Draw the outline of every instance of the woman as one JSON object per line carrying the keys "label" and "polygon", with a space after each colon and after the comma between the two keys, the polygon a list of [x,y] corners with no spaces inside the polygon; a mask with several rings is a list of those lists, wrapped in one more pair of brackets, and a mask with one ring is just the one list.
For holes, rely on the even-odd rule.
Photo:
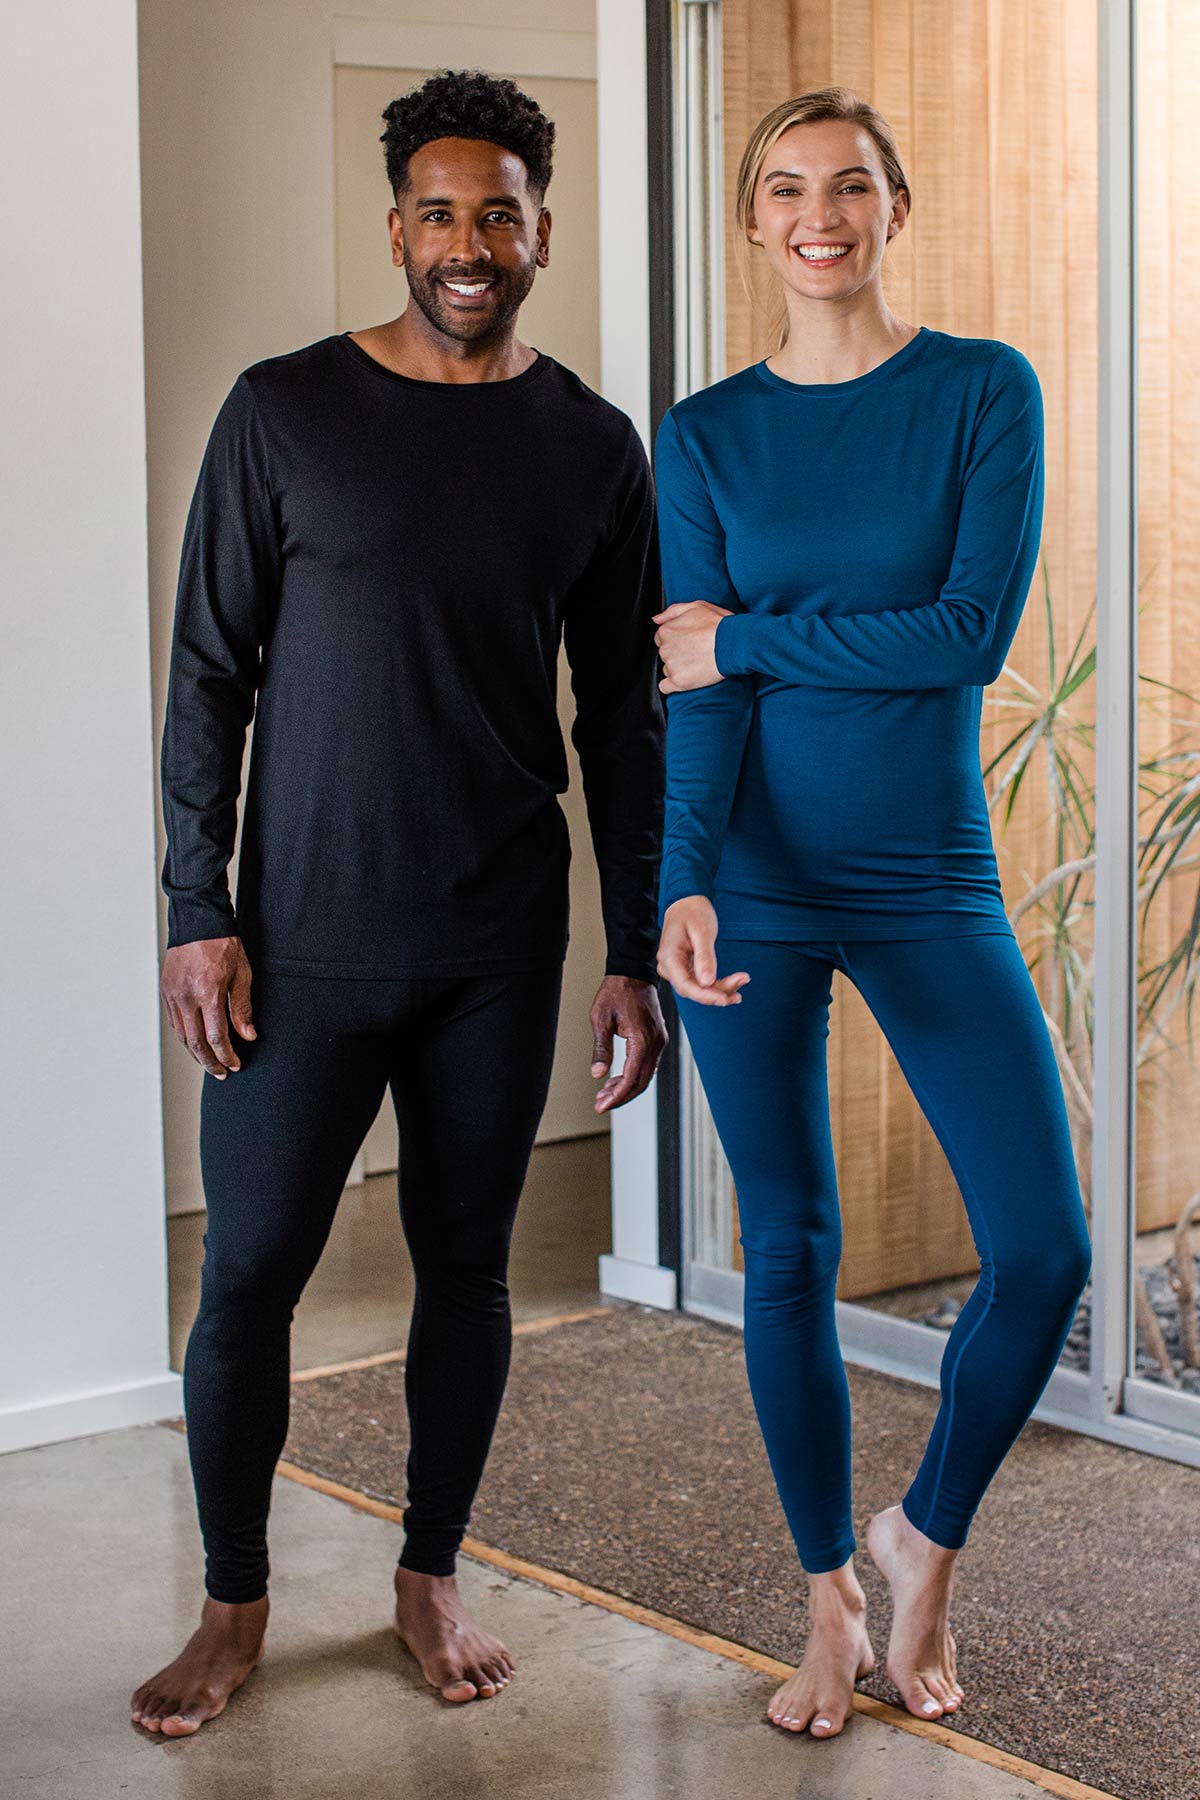
{"label": "woman", "polygon": [[777,353],[671,408],[657,436],[657,481],[667,609],[656,617],[669,719],[659,972],[671,983],[737,1188],[745,1271],[745,1346],[750,1387],[782,1503],[808,1580],[811,1628],[803,1661],[767,1709],[776,1725],[825,1737],[840,1733],[874,1657],[853,1558],[848,1390],[834,1320],[841,1231],[824,1070],[832,971],[840,968],[866,999],[940,1142],[964,1197],[982,1272],[945,1345],[938,1418],[908,1492],[869,1522],[867,1548],[892,1588],[894,1616],[886,1668],[909,1710],[926,1719],[954,1712],[963,1699],[948,1620],[954,1565],[981,1497],[1050,1378],[1090,1270],[1090,1246],[1055,1059],[1035,990],[1004,912],[978,755],[982,689],[1000,674],[1037,561],[1044,489],[1041,390],[1029,361],[1010,345],[908,325],[886,305],[881,277],[885,246],[903,229],[912,202],[890,129],[876,110],[840,87],[777,106],[752,134],[738,175],[737,226],[777,275],[787,319]]}

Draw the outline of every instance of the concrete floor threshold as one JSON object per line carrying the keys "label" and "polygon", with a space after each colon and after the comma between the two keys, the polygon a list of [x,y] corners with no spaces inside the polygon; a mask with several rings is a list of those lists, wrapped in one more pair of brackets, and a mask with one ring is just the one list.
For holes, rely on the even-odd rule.
{"label": "concrete floor threshold", "polygon": [[512,1687],[492,1700],[451,1708],[430,1690],[389,1629],[390,1570],[401,1537],[391,1509],[285,1469],[276,1483],[272,1513],[273,1611],[264,1660],[224,1713],[190,1739],[168,1741],[141,1732],[127,1717],[132,1688],[173,1656],[195,1623],[201,1559],[184,1441],[178,1431],[146,1426],[0,1457],[0,1530],[8,1546],[5,1610],[0,1642],[5,1668],[3,1800],[165,1800],[198,1795],[213,1800],[559,1800],[761,1800],[767,1794],[817,1800],[1032,1800],[1047,1792],[1077,1800],[1098,1792],[862,1697],[844,1733],[825,1742],[779,1733],[762,1715],[784,1666],[473,1542],[460,1567],[460,1586],[473,1610],[506,1638],[519,1666]]}

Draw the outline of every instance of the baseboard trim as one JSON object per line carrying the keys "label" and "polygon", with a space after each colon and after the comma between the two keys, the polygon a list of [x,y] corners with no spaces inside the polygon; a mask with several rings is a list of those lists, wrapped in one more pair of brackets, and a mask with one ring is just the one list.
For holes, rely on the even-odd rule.
{"label": "baseboard trim", "polygon": [[14,1408],[0,1409],[0,1453],[14,1452],[126,1427],[152,1423],[182,1412],[182,1383],[180,1375],[169,1372],[143,1381],[74,1395]]}
{"label": "baseboard trim", "polygon": [[616,1298],[656,1307],[662,1310],[674,1311],[677,1307],[677,1282],[674,1270],[660,1265],[649,1265],[606,1254],[599,1257],[599,1286],[603,1297]]}

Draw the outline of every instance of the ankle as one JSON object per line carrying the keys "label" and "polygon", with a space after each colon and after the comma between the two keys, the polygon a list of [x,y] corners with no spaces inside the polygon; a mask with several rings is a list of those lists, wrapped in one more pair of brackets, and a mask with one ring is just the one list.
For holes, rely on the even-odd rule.
{"label": "ankle", "polygon": [[242,1603],[221,1602],[206,1594],[202,1607],[201,1622],[203,1627],[217,1631],[226,1636],[250,1639],[261,1635],[266,1626],[269,1610],[269,1598],[265,1595],[254,1601]]}
{"label": "ankle", "polygon": [[429,1593],[456,1589],[456,1579],[454,1575],[435,1575],[412,1569],[402,1564],[397,1564],[395,1570],[395,1585],[398,1593],[403,1589],[414,1594],[424,1592]]}
{"label": "ankle", "polygon": [[932,1570],[952,1570],[959,1553],[957,1549],[944,1546],[929,1537],[909,1519],[901,1507],[898,1511],[901,1524],[901,1546],[909,1556],[918,1557]]}
{"label": "ankle", "polygon": [[808,1576],[810,1614],[814,1617],[841,1617],[849,1613],[858,1616],[865,1615],[867,1600],[851,1561],[836,1570]]}

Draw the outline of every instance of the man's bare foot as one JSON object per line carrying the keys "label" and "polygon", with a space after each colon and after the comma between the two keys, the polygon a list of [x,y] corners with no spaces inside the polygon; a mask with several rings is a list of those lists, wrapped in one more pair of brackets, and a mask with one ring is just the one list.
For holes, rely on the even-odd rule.
{"label": "man's bare foot", "polygon": [[226,1604],[205,1597],[200,1625],[177,1658],[137,1689],[131,1699],[131,1719],[148,1730],[172,1737],[195,1733],[204,1722],[223,1711],[230,1696],[239,1687],[262,1656],[269,1605],[268,1598],[244,1604]]}
{"label": "man's bare foot", "polygon": [[948,1621],[954,1568],[958,1552],[936,1544],[911,1524],[900,1504],[873,1515],[867,1530],[868,1551],[891,1586],[894,1614],[885,1671],[902,1695],[906,1708],[916,1716],[931,1719],[956,1710],[965,1696],[956,1674],[956,1646]]}
{"label": "man's bare foot", "polygon": [[852,1557],[839,1571],[809,1576],[811,1627],[805,1651],[797,1670],[774,1695],[768,1706],[768,1718],[783,1729],[799,1732],[808,1727],[812,1736],[825,1737],[840,1734],[853,1707],[854,1682],[874,1669],[875,1659],[865,1623],[866,1598],[854,1572]]}
{"label": "man's bare foot", "polygon": [[421,1666],[427,1682],[439,1689],[446,1700],[457,1704],[477,1697],[490,1698],[509,1682],[516,1666],[505,1646],[472,1619],[459,1596],[454,1576],[429,1576],[398,1566],[395,1575],[396,1603],[394,1629]]}

